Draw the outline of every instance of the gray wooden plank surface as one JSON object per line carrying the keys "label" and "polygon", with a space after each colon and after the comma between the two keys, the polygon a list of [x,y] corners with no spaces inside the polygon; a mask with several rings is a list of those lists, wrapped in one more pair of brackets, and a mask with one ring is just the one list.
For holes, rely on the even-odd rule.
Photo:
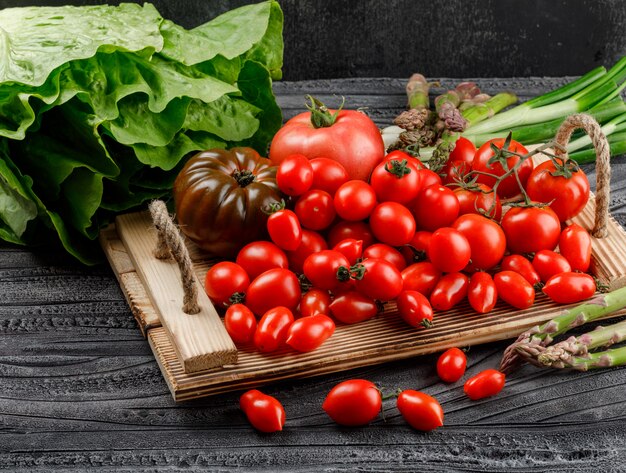
{"label": "gray wooden plank surface", "polygon": [[[288,414],[285,431],[271,436],[254,432],[238,409],[238,393],[231,393],[175,406],[146,342],[140,334],[109,267],[86,268],[54,249],[29,250],[2,244],[0,248],[0,470],[15,472],[48,471],[229,471],[242,467],[249,471],[592,471],[620,471],[626,462],[626,369],[582,373],[551,373],[527,367],[510,376],[505,391],[495,398],[471,403],[463,394],[461,382],[449,386],[438,382],[434,369],[436,354],[312,379],[284,382],[266,387],[264,391],[281,399]],[[429,435],[413,431],[401,420],[392,400],[384,401],[384,415],[368,427],[351,429],[337,426],[320,410],[323,399],[334,384],[352,377],[368,378],[391,390],[398,387],[424,390],[438,398],[446,411],[445,426]],[[315,92],[332,102],[344,94],[352,107],[366,106],[379,125],[384,125],[404,104],[402,80],[380,78],[276,83],[276,91],[287,118],[302,109],[305,93]],[[510,80],[481,80],[485,90],[511,88],[526,98],[561,83],[563,79],[534,78]],[[612,211],[622,225],[626,224],[626,157],[614,159]],[[470,348],[468,374],[497,365],[507,342]]]}

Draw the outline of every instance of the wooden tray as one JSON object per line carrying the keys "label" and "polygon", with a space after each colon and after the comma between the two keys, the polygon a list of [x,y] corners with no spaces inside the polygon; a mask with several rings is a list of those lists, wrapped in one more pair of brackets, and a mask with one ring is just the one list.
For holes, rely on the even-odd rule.
{"label": "wooden tray", "polygon": [[[455,346],[460,347],[512,338],[527,328],[552,318],[566,306],[556,305],[540,294],[532,308],[523,311],[515,310],[500,301],[493,312],[487,315],[478,315],[466,304],[446,312],[436,314],[434,327],[427,330],[416,330],[403,323],[398,317],[393,303],[389,303],[382,314],[368,321],[354,325],[338,325],[335,334],[322,346],[313,352],[301,354],[288,349],[270,354],[260,354],[251,347],[240,347],[236,363],[194,373],[186,373],[179,359],[177,347],[171,341],[169,332],[163,326],[135,265],[133,254],[128,252],[129,242],[119,238],[129,231],[143,240],[140,244],[150,247],[156,246],[156,233],[151,230],[150,215],[146,212],[119,216],[115,223],[101,233],[100,241],[142,332],[147,338],[175,400],[181,401],[224,392],[258,386],[279,380],[314,376],[436,352]],[[609,236],[602,239],[593,239],[592,263],[591,272],[614,289],[626,285],[626,231],[611,217],[609,223]],[[214,260],[207,259],[194,244],[187,242],[197,278],[201,281]],[[593,225],[595,210],[595,200],[592,196],[584,211],[573,220],[589,230]],[[611,316],[624,315],[626,311],[619,311]]]}

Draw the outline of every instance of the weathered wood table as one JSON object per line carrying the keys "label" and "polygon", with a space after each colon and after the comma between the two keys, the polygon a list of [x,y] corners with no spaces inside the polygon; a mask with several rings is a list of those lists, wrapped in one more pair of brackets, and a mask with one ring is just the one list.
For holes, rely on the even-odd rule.
{"label": "weathered wood table", "polygon": [[[289,417],[284,431],[270,436],[256,433],[238,409],[238,392],[175,405],[145,339],[141,336],[109,266],[85,268],[58,250],[32,250],[0,245],[0,469],[13,472],[84,470],[143,472],[152,471],[229,471],[242,466],[248,471],[591,471],[621,471],[626,463],[626,368],[584,373],[556,373],[526,367],[509,377],[505,390],[495,398],[472,402],[463,395],[462,384],[443,385],[434,372],[436,354],[312,379],[284,382],[266,387],[264,391],[281,399]],[[320,410],[323,399],[333,385],[350,377],[367,378],[383,386],[419,389],[436,396],[445,410],[445,427],[427,435],[415,431],[402,421],[392,399],[384,402],[385,415],[367,428],[339,428]],[[405,106],[404,81],[397,79],[352,79],[275,84],[286,118],[302,110],[307,92],[333,104],[345,95],[348,107],[365,107],[379,125],[385,125]],[[563,83],[564,79],[480,80],[487,93],[509,87],[524,99]],[[626,224],[626,157],[613,159],[612,212],[622,226]],[[468,354],[469,373],[496,366],[508,342],[472,347]],[[593,184],[593,168],[586,166]],[[442,80],[444,88],[454,81]]]}

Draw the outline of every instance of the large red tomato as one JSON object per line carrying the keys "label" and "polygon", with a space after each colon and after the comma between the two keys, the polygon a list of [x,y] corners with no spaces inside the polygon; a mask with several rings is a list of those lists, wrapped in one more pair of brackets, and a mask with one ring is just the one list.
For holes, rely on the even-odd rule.
{"label": "large red tomato", "polygon": [[351,179],[367,180],[375,166],[384,159],[385,149],[382,137],[376,124],[365,114],[354,110],[329,110],[313,98],[313,104],[308,112],[301,113],[290,119],[276,134],[271,143],[269,154],[271,161],[278,164],[289,155],[302,154],[311,159],[322,157],[333,159],[343,165]]}

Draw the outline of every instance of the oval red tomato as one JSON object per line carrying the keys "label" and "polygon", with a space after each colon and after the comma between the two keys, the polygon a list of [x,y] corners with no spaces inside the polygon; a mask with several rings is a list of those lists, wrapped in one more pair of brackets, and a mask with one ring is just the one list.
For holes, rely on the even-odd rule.
{"label": "oval red tomato", "polygon": [[280,306],[276,306],[265,312],[259,321],[253,339],[255,347],[261,352],[266,353],[275,351],[285,345],[287,339],[289,328],[294,321],[293,313],[286,307]]}
{"label": "oval red tomato", "polygon": [[373,421],[378,415],[382,407],[382,397],[379,390],[372,382],[361,379],[352,379],[340,383],[333,387],[324,400],[322,407],[325,412],[330,416],[332,420],[341,425],[348,426],[359,426],[366,425]]}
{"label": "oval red tomato", "polygon": [[561,226],[558,216],[548,207],[513,207],[506,212],[502,219],[501,225],[506,238],[507,246],[511,253],[534,253],[543,249],[553,250],[556,246],[558,242],[561,230]]}
{"label": "oval red tomato", "polygon": [[447,383],[453,383],[461,379],[465,372],[467,363],[467,359],[465,353],[458,348],[450,348],[440,355],[438,359],[436,369],[441,380]]}
{"label": "oval red tomato", "polygon": [[253,339],[257,326],[257,320],[253,313],[244,304],[232,304],[226,311],[224,318],[225,327],[232,340],[237,344],[243,344],[250,343]]}
{"label": "oval red tomato", "polygon": [[301,296],[300,284],[296,275],[288,269],[274,268],[263,273],[253,280],[250,284],[247,291],[245,301],[248,308],[258,316],[264,315],[267,311],[277,306],[284,306],[291,310],[295,310],[300,300]]}
{"label": "oval red tomato", "polygon": [[429,301],[426,296],[416,291],[408,290],[403,290],[398,296],[396,300],[398,313],[403,320],[409,325],[416,328],[428,328],[432,326],[433,315],[433,311]]}
{"label": "oval red tomato", "polygon": [[438,269],[430,262],[425,261],[413,264],[402,270],[401,274],[403,281],[403,290],[414,290],[428,297],[429,297],[441,277],[441,271]]}
{"label": "oval red tomato", "polygon": [[376,239],[392,246],[399,246],[404,245],[410,242],[415,233],[416,225],[414,218],[410,211],[404,206],[396,202],[383,202],[375,207],[371,213],[369,220],[369,224]]}
{"label": "oval red tomato", "polygon": [[463,273],[456,272],[443,275],[436,284],[430,296],[431,307],[436,310],[444,311],[450,309],[462,301],[467,295],[469,284],[469,278]]}
{"label": "oval red tomato", "polygon": [[236,263],[243,268],[252,280],[262,273],[270,269],[277,268],[287,268],[289,263],[285,252],[273,243],[265,241],[256,241],[248,244],[241,249],[237,255],[236,259]]}
{"label": "oval red tomato", "polygon": [[490,312],[496,305],[498,295],[495,283],[490,274],[480,271],[473,274],[470,279],[468,290],[468,300],[472,308],[478,313],[483,314]]}
{"label": "oval red tomato", "polygon": [[579,302],[589,298],[596,292],[596,283],[592,276],[584,273],[570,272],[563,272],[548,279],[542,291],[553,301],[562,304],[566,304]]}
{"label": "oval red tomato", "polygon": [[419,391],[411,390],[404,390],[399,395],[397,401],[397,407],[405,421],[415,429],[421,431],[431,431],[443,425],[444,412],[441,406],[437,400],[428,394]]}
{"label": "oval red tomato", "polygon": [[526,257],[516,254],[508,255],[504,257],[501,263],[501,270],[507,270],[517,272],[534,287],[539,283],[541,283],[541,278],[531,263]]}
{"label": "oval red tomato", "polygon": [[222,306],[228,303],[230,298],[237,293],[244,293],[250,284],[250,280],[248,275],[244,268],[235,263],[224,261],[213,265],[207,272],[205,278],[205,291],[209,297],[216,306]]}
{"label": "oval red tomato", "polygon": [[301,318],[293,322],[289,328],[287,335],[286,343],[298,352],[308,352],[314,350],[323,344],[327,339],[331,337],[335,330],[335,323],[327,315],[321,314],[318,314]]}
{"label": "oval red tomato", "polygon": [[535,254],[532,263],[533,267],[541,278],[541,280],[545,282],[553,276],[565,272],[571,271],[571,266],[565,257],[553,251],[547,250],[541,250]]}
{"label": "oval red tomato", "polygon": [[534,289],[527,280],[519,274],[513,271],[500,271],[494,275],[494,281],[498,296],[504,301],[510,305],[518,309],[527,309],[533,305],[535,298],[535,293]]}
{"label": "oval red tomato", "polygon": [[293,211],[286,209],[282,209],[272,213],[268,218],[267,227],[269,235],[273,243],[283,250],[292,251],[296,249],[300,244],[302,239],[302,229],[298,217]]}
{"label": "oval red tomato", "polygon": [[298,309],[301,316],[306,317],[319,314],[328,314],[329,312],[330,305],[332,301],[331,297],[328,291],[314,288],[306,292],[301,298]]}
{"label": "oval red tomato", "polygon": [[358,323],[371,318],[378,314],[379,308],[376,301],[356,291],[349,291],[336,296],[330,305],[330,311],[333,317],[341,322],[348,324]]}
{"label": "oval red tomato", "polygon": [[586,272],[589,268],[591,260],[592,247],[591,238],[587,230],[577,224],[571,224],[563,230],[559,238],[559,253],[564,256],[570,264],[572,271],[577,271]]}
{"label": "oval red tomato", "polygon": [[247,417],[252,426],[261,432],[270,433],[282,430],[286,420],[286,416],[284,408],[280,402],[275,398],[255,389],[248,391],[241,396],[240,401],[240,407]]}
{"label": "oval red tomato", "polygon": [[464,393],[472,400],[477,400],[493,396],[501,392],[504,387],[506,380],[505,374],[499,371],[492,369],[487,369],[477,374],[466,381],[464,385]]}

